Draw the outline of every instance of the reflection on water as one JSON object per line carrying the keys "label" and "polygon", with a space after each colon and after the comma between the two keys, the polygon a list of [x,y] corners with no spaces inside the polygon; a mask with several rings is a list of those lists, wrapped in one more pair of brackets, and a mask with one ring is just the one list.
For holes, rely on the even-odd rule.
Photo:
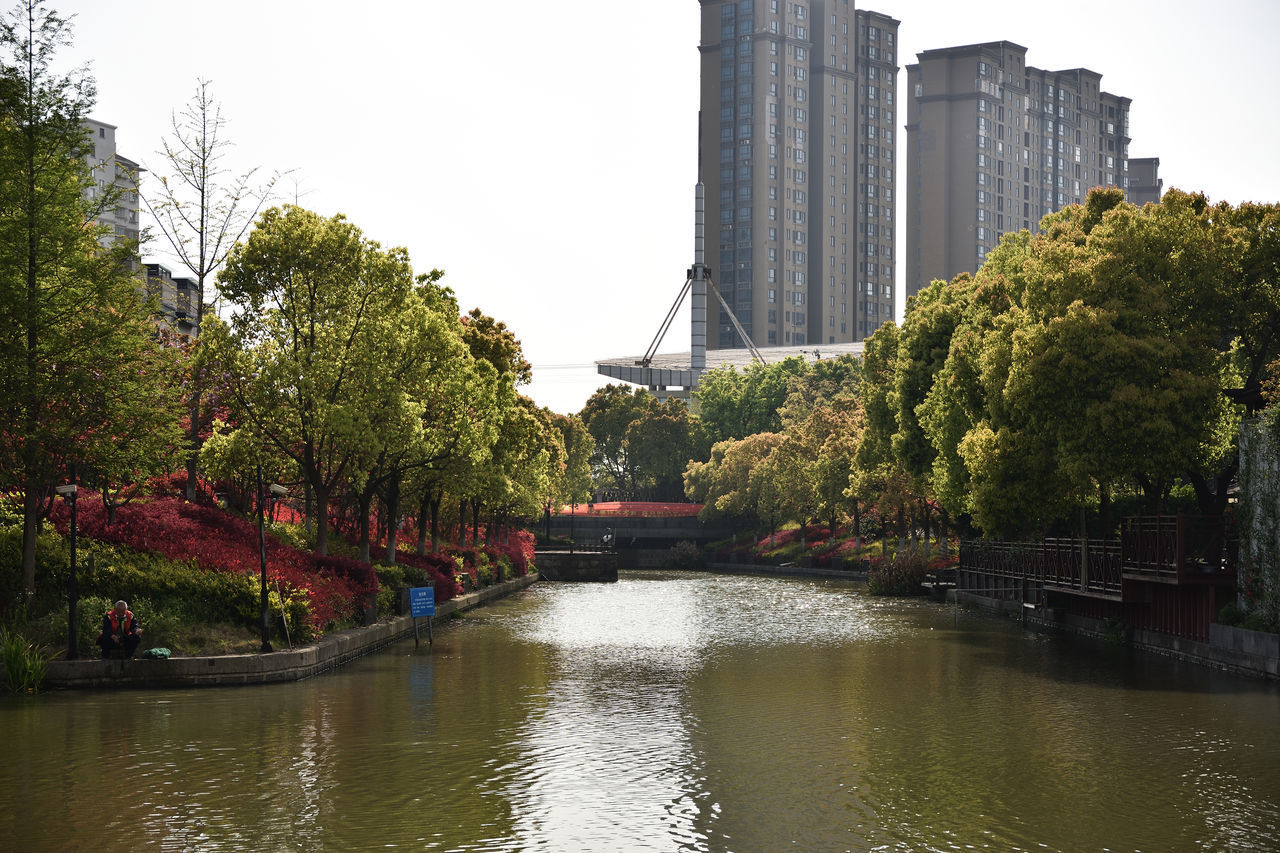
{"label": "reflection on water", "polygon": [[434,647],[405,644],[332,674],[294,685],[178,691],[123,691],[0,700],[0,732],[8,759],[0,769],[0,847],[29,850],[112,849],[110,838],[162,850],[324,849],[741,851],[810,850],[1272,850],[1280,848],[1280,690],[1161,660],[1081,648],[1023,633],[1014,624],[961,614],[931,603],[872,600],[851,583],[638,572],[610,585],[540,585],[438,631]]}

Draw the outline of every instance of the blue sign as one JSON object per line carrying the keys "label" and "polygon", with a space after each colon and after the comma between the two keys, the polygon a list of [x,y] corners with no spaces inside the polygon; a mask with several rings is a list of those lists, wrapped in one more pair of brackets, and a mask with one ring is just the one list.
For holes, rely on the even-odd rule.
{"label": "blue sign", "polygon": [[431,586],[421,588],[411,588],[409,591],[411,612],[411,616],[415,618],[425,616],[434,616],[435,610],[434,590]]}

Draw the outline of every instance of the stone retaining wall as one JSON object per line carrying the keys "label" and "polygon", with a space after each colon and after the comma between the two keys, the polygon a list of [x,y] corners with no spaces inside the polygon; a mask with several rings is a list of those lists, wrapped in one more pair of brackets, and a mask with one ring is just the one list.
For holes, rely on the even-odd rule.
{"label": "stone retaining wall", "polygon": [[[346,630],[327,635],[317,644],[269,653],[215,656],[173,657],[166,660],[135,659],[123,660],[84,659],[71,661],[55,660],[50,662],[45,685],[51,688],[175,687],[259,684],[300,680],[333,669],[412,635],[414,628],[411,616],[398,616],[367,627]],[[437,605],[433,625],[456,612],[464,611],[525,588],[538,580],[537,575],[529,575],[489,587]],[[426,635],[428,619],[419,620],[419,633]]]}

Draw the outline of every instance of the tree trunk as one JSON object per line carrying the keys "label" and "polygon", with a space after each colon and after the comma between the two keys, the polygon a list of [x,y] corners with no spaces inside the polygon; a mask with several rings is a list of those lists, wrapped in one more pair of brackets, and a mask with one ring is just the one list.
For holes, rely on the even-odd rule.
{"label": "tree trunk", "polygon": [[466,543],[466,499],[460,497],[458,511],[458,533],[459,541],[458,543],[460,547],[465,547]]}
{"label": "tree trunk", "polygon": [[479,498],[472,498],[471,502],[472,514],[472,547],[478,547],[480,539],[479,536],[479,517],[481,505]]}
{"label": "tree trunk", "polygon": [[313,512],[314,508],[313,503],[313,493],[311,484],[309,481],[304,484],[304,528],[308,537],[312,534]]}
{"label": "tree trunk", "polygon": [[1134,477],[1144,492],[1144,506],[1147,513],[1151,515],[1158,515],[1162,494],[1162,489],[1159,483],[1142,474]]}
{"label": "tree trunk", "polygon": [[35,593],[35,563],[37,535],[40,527],[40,511],[42,502],[38,483],[33,476],[28,474],[24,488],[23,561],[22,565],[23,591],[29,600]]}
{"label": "tree trunk", "polygon": [[439,515],[443,499],[443,489],[430,500],[430,507],[431,545],[432,553],[439,553],[440,547],[439,520]]}
{"label": "tree trunk", "polygon": [[371,518],[372,506],[374,497],[372,487],[367,487],[364,491],[357,496],[357,511],[358,515],[356,520],[358,535],[358,559],[362,562],[371,563],[370,549],[371,541]]}
{"label": "tree trunk", "polygon": [[1189,472],[1188,478],[1193,485],[1197,499],[1198,508],[1203,515],[1212,516],[1220,516],[1224,513],[1227,502],[1227,490],[1236,470],[1236,465],[1232,466],[1214,475],[1212,484],[1202,475],[1197,472]]}
{"label": "tree trunk", "polygon": [[434,518],[428,519],[430,491],[425,489],[419,504],[417,526],[418,533],[416,551],[417,556],[424,556],[427,552],[427,527],[428,523],[432,524],[432,532],[434,536]]}
{"label": "tree trunk", "polygon": [[200,410],[201,392],[197,390],[192,393],[189,415],[190,421],[188,435],[189,447],[186,462],[186,468],[187,478],[185,490],[185,497],[188,502],[194,502],[196,498],[197,482],[197,471],[198,455],[201,447],[200,436]]}
{"label": "tree trunk", "polygon": [[386,538],[386,553],[385,562],[390,565],[395,565],[397,557],[399,517],[400,509],[400,479],[399,474],[393,474],[388,487],[387,502],[388,530]]}
{"label": "tree trunk", "polygon": [[315,502],[317,530],[316,535],[316,554],[322,556],[328,556],[328,520],[327,516],[329,493],[328,489],[316,486],[315,491]]}

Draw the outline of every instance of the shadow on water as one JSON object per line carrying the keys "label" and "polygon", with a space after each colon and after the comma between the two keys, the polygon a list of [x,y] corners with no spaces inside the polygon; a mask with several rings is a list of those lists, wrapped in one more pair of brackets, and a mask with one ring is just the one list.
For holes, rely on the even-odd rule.
{"label": "shadow on water", "polygon": [[1268,681],[1241,676],[1209,666],[1174,659],[1121,642],[1062,633],[1046,633],[1023,627],[1016,620],[1003,616],[960,611],[958,628],[951,605],[936,605],[938,620],[933,627],[950,632],[955,642],[965,647],[989,665],[1014,667],[1030,676],[1052,679],[1065,684],[1090,684],[1122,690],[1218,694],[1228,693],[1280,697],[1280,685]]}

